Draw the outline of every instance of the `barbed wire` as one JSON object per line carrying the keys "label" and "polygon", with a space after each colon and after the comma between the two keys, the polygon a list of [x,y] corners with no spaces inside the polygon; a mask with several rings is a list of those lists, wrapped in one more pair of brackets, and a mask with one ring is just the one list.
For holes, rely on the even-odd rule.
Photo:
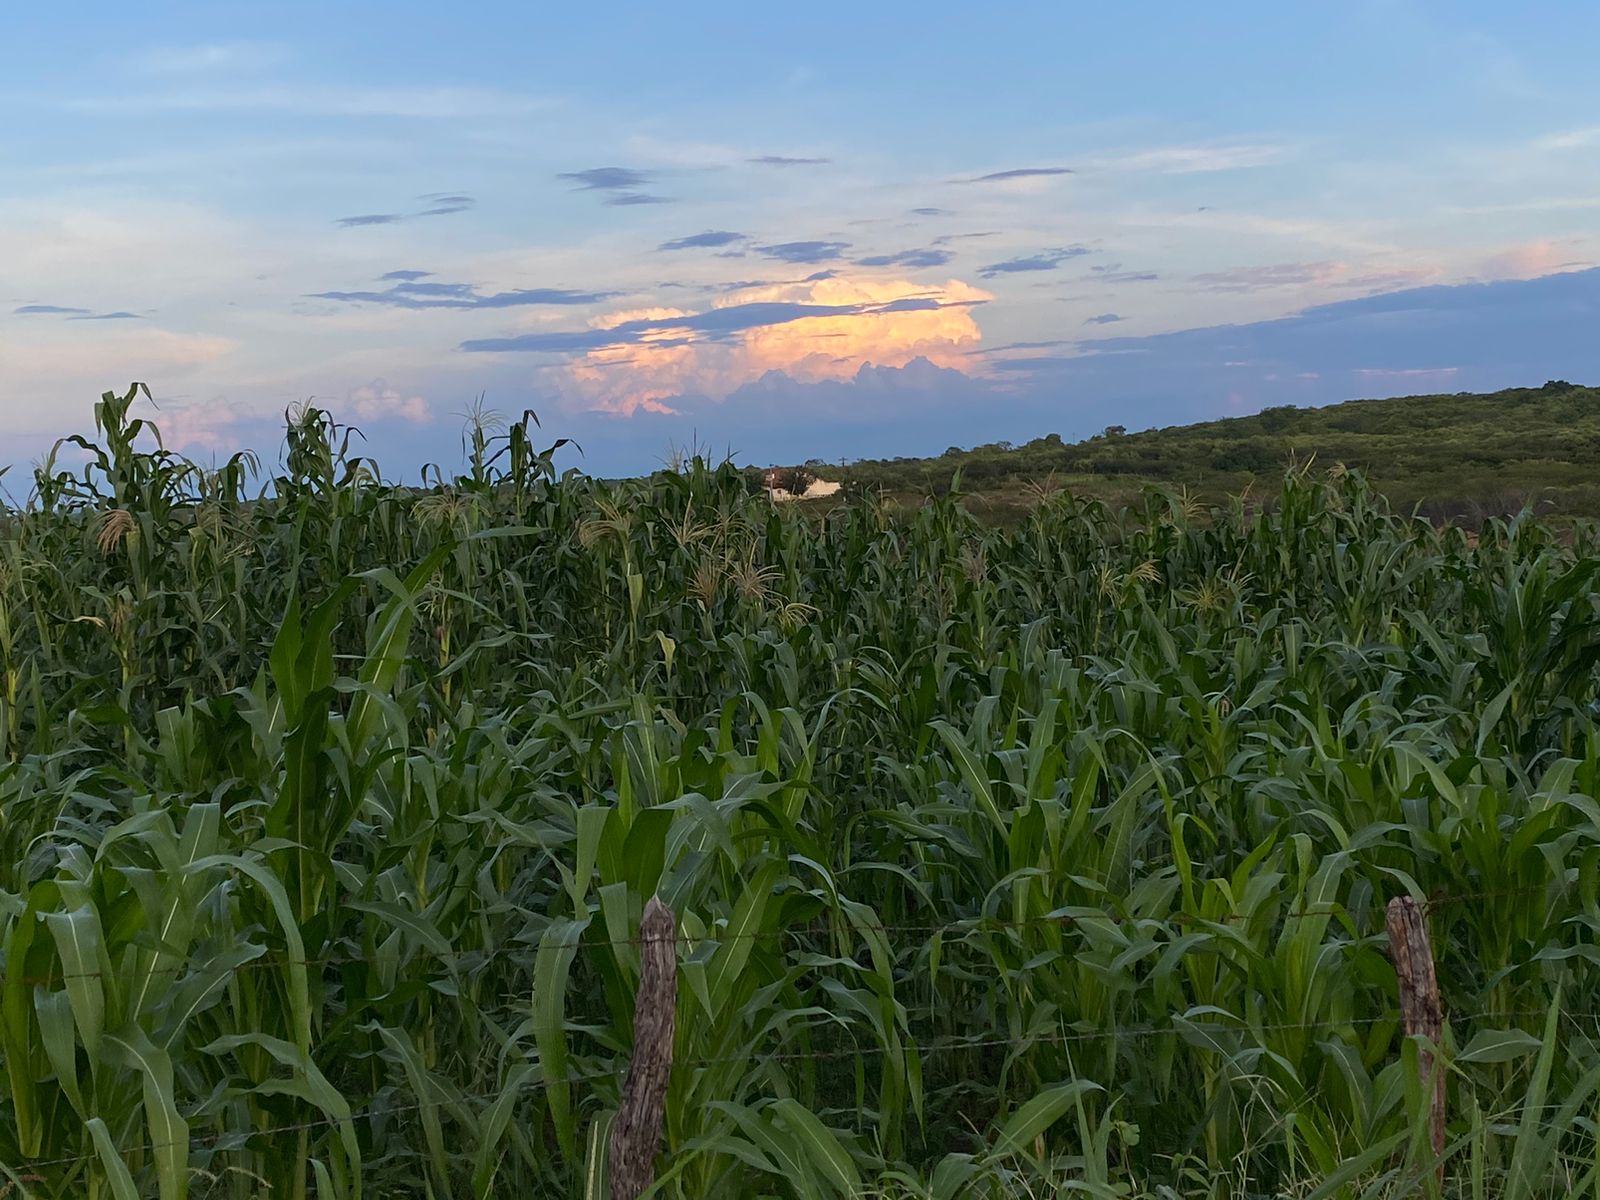
{"label": "barbed wire", "polygon": [[[1130,915],[1111,912],[1055,912],[1019,918],[975,916],[948,923],[894,923],[729,932],[710,930],[699,936],[678,929],[675,940],[683,946],[830,936],[838,932],[918,935],[928,937],[957,933],[964,936],[1043,926],[1068,926],[1089,923],[1160,926],[1167,923],[1202,927],[1267,919],[1271,923],[1315,917],[1354,916],[1361,906],[1330,904],[1274,913],[1268,909],[1249,913],[1229,912],[1212,915],[1178,912],[1157,915]],[[264,950],[260,956],[232,965],[226,973],[300,966],[373,965],[374,956],[348,953],[295,957]],[[1552,891],[1551,883],[1429,898],[1421,904],[1426,912],[1487,900]],[[435,960],[492,961],[536,952],[536,943],[443,952],[422,947]],[[0,988],[11,983],[35,987],[78,980],[104,978],[108,972],[100,970],[27,974],[17,977],[0,974]],[[638,946],[639,936],[624,938],[581,938],[576,948]],[[146,975],[178,975],[191,968],[192,962],[148,967]],[[149,947],[154,954],[174,954],[178,951]],[[405,910],[407,915],[421,917],[420,913]],[[1555,885],[1557,893],[1569,885]]]}
{"label": "barbed wire", "polygon": [[[1186,1026],[1145,1024],[1111,1027],[1101,1030],[1000,1037],[958,1038],[925,1046],[911,1045],[921,1058],[946,1053],[1008,1046],[1021,1049],[1076,1044],[1114,1038],[1219,1031],[1262,1033],[1316,1029],[1335,1030],[1400,1021],[1397,1013],[1378,1016],[1230,1025],[1220,1022],[1191,1022]],[[503,1087],[491,1092],[469,1092],[392,1105],[374,1106],[359,1111],[264,1128],[197,1135],[185,1139],[146,1143],[118,1149],[121,1155],[146,1154],[187,1145],[189,1150],[213,1148],[226,1141],[336,1128],[342,1124],[476,1102],[498,1102],[509,1089]],[[821,1061],[905,1053],[908,1047],[880,1044],[836,1050],[787,1052],[759,1056],[762,1062]],[[525,1081],[520,1090],[541,1091],[551,1087],[618,1079],[626,1074],[627,1064],[619,1064],[603,1070],[571,1072],[556,1078]],[[44,1159],[24,1159],[15,1164],[0,1164],[8,1170],[28,1171],[100,1161],[98,1152]],[[709,1057],[673,1062],[672,1071],[752,1063],[752,1053]],[[1451,1020],[1467,1022],[1483,1019],[1508,1020],[1548,1018],[1548,1010],[1535,1009],[1506,1012],[1482,1011],[1456,1016]],[[1600,1021],[1600,1012],[1561,1011],[1562,1018]]]}

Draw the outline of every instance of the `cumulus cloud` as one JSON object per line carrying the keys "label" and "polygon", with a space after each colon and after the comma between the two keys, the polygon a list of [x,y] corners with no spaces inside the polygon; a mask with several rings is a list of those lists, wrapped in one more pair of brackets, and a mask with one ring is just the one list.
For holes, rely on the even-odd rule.
{"label": "cumulus cloud", "polygon": [[981,268],[978,274],[987,278],[1005,274],[1054,270],[1066,261],[1093,253],[1089,248],[1082,246],[1070,246],[1042,250],[1034,254],[989,264]]}
{"label": "cumulus cloud", "polygon": [[689,235],[664,242],[657,247],[661,251],[672,251],[697,248],[719,248],[747,241],[746,235],[730,231],[720,230],[709,230],[699,234]]}
{"label": "cumulus cloud", "polygon": [[366,421],[400,419],[418,424],[426,423],[433,418],[427,401],[419,395],[405,395],[382,379],[376,379],[368,384],[352,389],[348,395],[348,409],[355,418]]}
{"label": "cumulus cloud", "polygon": [[624,311],[593,320],[589,329],[562,334],[535,334],[487,345],[468,343],[466,349],[529,349],[582,353],[557,369],[570,407],[624,414],[678,409],[685,393],[720,398],[774,370],[801,382],[852,378],[863,366],[902,367],[919,357],[943,368],[959,369],[982,338],[972,310],[990,299],[989,294],[953,279],[940,286],[873,277],[847,278],[831,274],[825,278],[770,285],[719,300],[711,309],[700,312],[660,308]]}

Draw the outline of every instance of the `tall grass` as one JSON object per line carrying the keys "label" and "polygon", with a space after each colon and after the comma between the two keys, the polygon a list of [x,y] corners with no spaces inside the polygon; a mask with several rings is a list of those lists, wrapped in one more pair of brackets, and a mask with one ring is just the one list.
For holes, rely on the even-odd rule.
{"label": "tall grass", "polygon": [[659,894],[680,916],[680,1012],[658,1196],[1409,1195],[1435,1185],[1414,1051],[1399,1031],[1382,904],[1400,892],[1428,901],[1447,1019],[1450,1195],[1554,1196],[1599,1190],[1600,831],[1595,540],[1517,517],[1467,534],[1391,514],[1355,474],[1292,469],[1268,503],[1202,510],[1180,493],[1120,512],[1047,489],[1019,528],[986,529],[950,494],[908,511],[864,499],[814,519],[749,495],[740,472],[703,463],[614,486],[558,469],[532,418],[469,430],[466,471],[412,488],[388,482],[325,412],[292,412],[281,461],[267,479],[245,455],[208,470],[160,450],[126,393],[101,400],[95,436],[61,444],[0,526],[0,1161],[18,1195],[116,1197],[603,1196],[605,1135],[628,1061],[642,905]]}

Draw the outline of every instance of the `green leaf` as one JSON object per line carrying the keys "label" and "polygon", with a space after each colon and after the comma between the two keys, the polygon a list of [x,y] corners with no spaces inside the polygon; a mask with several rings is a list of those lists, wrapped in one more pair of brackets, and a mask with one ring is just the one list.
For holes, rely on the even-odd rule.
{"label": "green leaf", "polygon": [[1521,1058],[1538,1051],[1542,1044],[1540,1039],[1520,1029],[1503,1030],[1479,1030],[1453,1060],[1458,1063],[1499,1063]]}
{"label": "green leaf", "polygon": [[533,994],[533,1029],[546,1089],[547,1099],[559,1146],[569,1162],[576,1158],[576,1130],[571,1109],[565,1017],[566,989],[569,971],[589,918],[579,920],[563,919],[553,921],[545,931],[535,958]]}
{"label": "green leaf", "polygon": [[1028,1101],[1013,1113],[1001,1128],[995,1140],[994,1153],[999,1154],[1022,1153],[1029,1149],[1036,1138],[1070,1110],[1074,1109],[1087,1094],[1104,1090],[1097,1083],[1080,1079],[1046,1089]]}

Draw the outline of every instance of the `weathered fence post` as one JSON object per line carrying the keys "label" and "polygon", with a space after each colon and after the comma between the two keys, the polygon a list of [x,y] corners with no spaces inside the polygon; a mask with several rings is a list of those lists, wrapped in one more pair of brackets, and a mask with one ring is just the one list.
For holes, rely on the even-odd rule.
{"label": "weathered fence post", "polygon": [[[1442,1032],[1442,1009],[1426,920],[1420,906],[1410,896],[1397,896],[1388,903],[1386,917],[1390,956],[1396,971],[1404,1033],[1408,1036],[1422,1034],[1434,1048],[1439,1045]],[[1419,1071],[1423,1087],[1431,1090],[1430,1121],[1431,1144],[1436,1155],[1442,1155],[1445,1144],[1446,1093],[1444,1070],[1435,1071],[1434,1055],[1427,1047],[1419,1047]],[[1441,1185],[1443,1180],[1443,1163],[1438,1168]]]}
{"label": "weathered fence post", "polygon": [[677,986],[675,913],[658,898],[653,896],[645,907],[641,924],[641,979],[635,1003],[633,1055],[620,1104],[610,1129],[610,1200],[634,1200],[654,1182],[656,1157],[660,1142],[666,1093],[671,1074]]}

